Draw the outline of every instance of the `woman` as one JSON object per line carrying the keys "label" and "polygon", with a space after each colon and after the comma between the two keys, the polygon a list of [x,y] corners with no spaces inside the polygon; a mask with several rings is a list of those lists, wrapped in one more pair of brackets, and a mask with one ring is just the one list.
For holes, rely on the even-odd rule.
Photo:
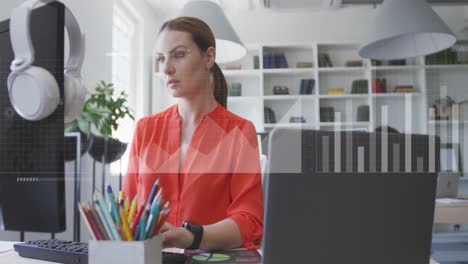
{"label": "woman", "polygon": [[171,214],[162,229],[163,247],[173,247],[210,250],[242,247],[257,248],[260,242],[263,226],[263,200],[257,139],[255,129],[252,123],[226,110],[227,94],[227,85],[221,70],[215,62],[216,53],[214,36],[208,25],[199,19],[188,17],[180,17],[162,24],[157,41],[157,59],[160,71],[164,74],[167,86],[171,94],[179,100],[177,104],[158,114],[143,118],[138,121],[131,150],[128,172],[124,184],[124,192],[132,198],[136,193],[140,204],[148,197],[155,180],[159,178],[163,196],[171,204]]}

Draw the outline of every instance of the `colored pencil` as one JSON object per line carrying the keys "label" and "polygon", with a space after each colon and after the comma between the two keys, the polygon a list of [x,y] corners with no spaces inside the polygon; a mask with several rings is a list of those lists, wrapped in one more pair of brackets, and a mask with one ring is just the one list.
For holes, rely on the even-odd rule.
{"label": "colored pencil", "polygon": [[123,206],[123,202],[121,202],[121,206],[119,211],[122,223],[122,227],[123,233],[125,236],[126,240],[131,241],[133,241],[133,238],[130,232],[129,224],[128,223]]}
{"label": "colored pencil", "polygon": [[102,196],[99,192],[96,192],[94,195],[95,200],[98,200],[98,203],[101,208],[101,210],[110,228],[114,238],[114,240],[121,241],[121,238],[112,219],[112,218]]}
{"label": "colored pencil", "polygon": [[110,240],[114,240],[114,237],[112,232],[105,218],[103,213],[102,212],[101,208],[99,205],[98,201],[94,200],[94,207],[96,211],[98,216],[103,224],[103,225]]}
{"label": "colored pencil", "polygon": [[130,228],[131,228],[132,235],[133,234],[135,233],[135,230],[140,221],[141,216],[145,209],[146,205],[146,201],[144,200],[137,213],[136,217],[133,218]]}
{"label": "colored pencil", "polygon": [[105,240],[109,240],[109,236],[107,234],[102,222],[101,221],[94,207],[95,206],[90,205],[88,209],[88,212],[89,210],[91,216],[95,222],[101,235],[104,241]]}
{"label": "colored pencil", "polygon": [[158,224],[158,225],[155,230],[153,234],[153,236],[158,234],[163,225],[166,221],[169,216],[169,215],[171,211],[170,207],[168,210],[163,213],[161,219]]}
{"label": "colored pencil", "polygon": [[114,221],[120,225],[120,226],[122,225],[117,207],[115,200],[116,201],[112,191],[112,187],[109,185],[107,185],[106,191],[108,195],[108,198],[110,205],[113,217],[114,217]]}
{"label": "colored pencil", "polygon": [[83,209],[82,204],[78,203],[77,205],[80,213],[85,223],[88,228],[89,232],[90,230],[91,235],[94,240],[97,240],[96,234],[95,234],[93,229],[86,214]]}
{"label": "colored pencil", "polygon": [[96,237],[96,240],[103,240],[103,238],[99,231],[99,230],[90,213],[87,205],[85,204],[83,204],[83,210],[87,217],[91,227],[92,227],[92,231],[93,231]]}
{"label": "colored pencil", "polygon": [[[124,201],[124,212],[127,219],[129,212],[129,208],[130,204],[129,199],[127,196]],[[128,219],[127,220],[128,222]]]}
{"label": "colored pencil", "polygon": [[146,235],[147,237],[151,237],[157,224],[158,219],[161,208],[160,202],[161,200],[161,196],[158,196],[154,201],[154,202],[151,208],[151,212],[150,216],[148,220],[146,231]]}
{"label": "colored pencil", "polygon": [[158,178],[153,185],[153,186],[148,199],[148,203],[150,204],[152,203],[154,198],[157,193],[160,179]]}
{"label": "colored pencil", "polygon": [[119,209],[121,205],[124,200],[124,192],[122,191],[121,190],[118,194],[118,199],[116,203],[118,211],[119,212],[120,212]]}
{"label": "colored pencil", "polygon": [[145,233],[146,226],[147,212],[146,212],[142,215],[140,225],[140,230],[139,235],[140,233],[140,239],[138,239],[142,241],[146,240],[146,231]]}
{"label": "colored pencil", "polygon": [[137,205],[137,196],[136,194],[131,204],[130,209],[127,220],[131,224],[136,211]]}

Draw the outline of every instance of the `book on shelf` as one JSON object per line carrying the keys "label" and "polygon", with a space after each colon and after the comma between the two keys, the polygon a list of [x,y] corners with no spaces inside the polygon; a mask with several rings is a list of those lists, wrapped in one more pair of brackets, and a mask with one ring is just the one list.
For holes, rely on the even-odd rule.
{"label": "book on shelf", "polygon": [[279,67],[277,68],[289,68],[286,58],[284,53],[281,53],[277,54],[279,61]]}
{"label": "book on shelf", "polygon": [[326,53],[320,53],[319,56],[319,67],[333,67],[333,64],[328,54]]}
{"label": "book on shelf", "polygon": [[275,85],[273,88],[273,94],[276,95],[289,95],[289,89],[288,87],[283,85],[284,86],[280,85]]}
{"label": "book on shelf", "polygon": [[370,114],[369,105],[359,105],[357,109],[357,121],[360,122],[369,122],[370,118]]}
{"label": "book on shelf", "polygon": [[242,84],[237,82],[233,82],[228,84],[228,95],[231,96],[241,96],[242,90]]}
{"label": "book on shelf", "polygon": [[400,59],[398,60],[373,60],[371,61],[371,65],[376,66],[402,66],[407,65],[407,63],[406,59]]}
{"label": "book on shelf", "polygon": [[266,54],[268,58],[267,60],[269,63],[268,67],[266,68],[279,68],[278,65],[279,65],[278,60],[277,62],[278,56],[274,53],[268,53]]}
{"label": "book on shelf", "polygon": [[390,66],[405,66],[407,64],[406,59],[400,59],[398,60],[391,60],[388,62]]}
{"label": "book on shelf", "polygon": [[458,55],[456,51],[455,51],[451,48],[445,50],[429,55],[425,57],[425,64],[428,65],[442,65],[459,64]]}
{"label": "book on shelf", "polygon": [[292,123],[306,123],[306,119],[302,116],[291,116],[289,122]]}
{"label": "book on shelf", "polygon": [[276,121],[275,112],[269,107],[264,107],[264,122],[269,124],[273,124],[277,122]]}
{"label": "book on shelf", "polygon": [[284,53],[276,53],[268,52],[270,53],[266,53],[263,55],[264,67],[265,69],[282,68],[288,68],[288,64],[285,56]]}
{"label": "book on shelf", "polygon": [[260,65],[259,57],[260,56],[256,55],[254,56],[253,57],[253,61],[254,69],[259,69],[259,63]]}
{"label": "book on shelf", "polygon": [[224,66],[225,70],[240,70],[242,67],[243,66],[239,63],[232,63],[228,64]]}
{"label": "book on shelf", "polygon": [[297,62],[296,64],[296,68],[311,68],[313,67],[313,63],[311,62]]}
{"label": "book on shelf", "polygon": [[401,86],[396,86],[394,92],[397,93],[415,93],[417,92],[416,88],[413,87],[415,86],[407,85],[399,85]]}
{"label": "book on shelf", "polygon": [[346,60],[345,66],[348,67],[363,67],[363,61],[361,60],[348,60],[347,62]]}
{"label": "book on shelf", "polygon": [[368,81],[365,79],[361,79],[357,80],[354,80],[352,83],[351,94],[367,94],[368,92]]}
{"label": "book on shelf", "polygon": [[385,78],[380,79],[378,78],[373,78],[373,92],[377,94],[380,93],[386,93],[387,91],[387,83]]}
{"label": "book on shelf", "polygon": [[344,95],[345,93],[345,92],[344,88],[329,88],[327,92],[328,95]]}
{"label": "book on shelf", "polygon": [[333,107],[320,107],[320,121],[323,122],[334,122],[334,120],[335,112]]}
{"label": "book on shelf", "polygon": [[315,86],[315,79],[301,79],[300,86],[300,90],[299,94],[304,95],[309,94],[313,94],[313,93]]}

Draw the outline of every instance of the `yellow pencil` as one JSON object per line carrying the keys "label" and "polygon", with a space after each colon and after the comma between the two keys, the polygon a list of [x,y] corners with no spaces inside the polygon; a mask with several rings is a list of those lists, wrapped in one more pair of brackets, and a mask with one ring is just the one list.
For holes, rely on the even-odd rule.
{"label": "yellow pencil", "polygon": [[130,207],[130,211],[127,220],[128,218],[128,222],[131,223],[133,222],[133,218],[135,214],[137,206],[137,197],[136,194],[132,202]]}
{"label": "yellow pencil", "polygon": [[122,206],[119,208],[119,212],[122,223],[122,227],[123,233],[125,236],[127,241],[133,241],[133,238],[131,234],[128,222],[123,209]]}
{"label": "yellow pencil", "polygon": [[117,203],[117,207],[118,209],[120,205],[123,206],[124,202],[124,192],[122,191],[120,191],[118,197]]}
{"label": "yellow pencil", "polygon": [[130,198],[126,197],[124,203],[124,212],[127,217],[129,212],[129,210],[128,212],[129,208],[129,199]]}

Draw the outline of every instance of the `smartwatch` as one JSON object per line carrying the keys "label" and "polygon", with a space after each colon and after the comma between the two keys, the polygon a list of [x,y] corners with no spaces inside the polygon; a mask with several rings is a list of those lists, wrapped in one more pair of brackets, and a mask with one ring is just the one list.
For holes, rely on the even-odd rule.
{"label": "smartwatch", "polygon": [[203,227],[202,225],[198,225],[192,222],[188,221],[184,221],[182,225],[182,227],[189,231],[194,235],[194,239],[192,243],[187,249],[192,250],[199,249],[203,236]]}

